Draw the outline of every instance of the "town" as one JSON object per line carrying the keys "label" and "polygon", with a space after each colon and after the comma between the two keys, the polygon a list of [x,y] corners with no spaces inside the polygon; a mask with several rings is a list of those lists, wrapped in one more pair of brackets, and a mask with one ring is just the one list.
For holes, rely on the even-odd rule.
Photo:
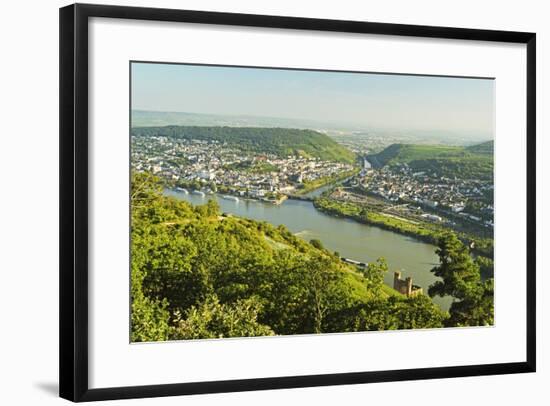
{"label": "town", "polygon": [[243,197],[262,200],[274,203],[281,203],[289,195],[300,194],[334,181],[344,174],[352,173],[354,165],[344,163],[325,161],[315,158],[296,156],[279,157],[273,154],[250,153],[229,145],[215,141],[177,139],[161,136],[151,137],[132,137],[132,168],[138,171],[149,171],[172,183],[181,190],[199,193],[226,193],[234,197]]}
{"label": "town", "polygon": [[325,194],[330,200],[353,203],[390,217],[415,223],[420,222],[435,223],[452,228],[472,231],[493,232],[493,181],[486,180],[441,177],[435,172],[415,171],[405,163],[394,164],[374,169],[366,157],[360,158],[361,166],[300,156],[290,156],[282,157],[272,154],[249,152],[236,146],[214,140],[181,139],[163,136],[132,136],[132,168],[137,171],[149,171],[164,179],[166,183],[182,192],[202,194],[221,193],[224,198],[235,200],[242,198],[254,199],[279,204],[289,197],[300,198],[309,191],[345,180]]}
{"label": "town", "polygon": [[[380,198],[401,208],[401,215],[405,212],[410,215],[415,213],[424,219],[435,222],[441,222],[448,221],[454,225],[456,220],[474,223],[492,229],[494,216],[493,197],[494,186],[492,181],[486,180],[451,178],[440,176],[436,173],[430,173],[423,171],[415,172],[406,162],[377,169],[373,169],[369,162],[365,160],[363,169],[359,175],[349,182],[354,189],[365,195]],[[362,199],[355,194],[355,202],[360,203]],[[353,195],[348,195],[347,199],[353,199]],[[337,197],[347,196],[340,193]]]}

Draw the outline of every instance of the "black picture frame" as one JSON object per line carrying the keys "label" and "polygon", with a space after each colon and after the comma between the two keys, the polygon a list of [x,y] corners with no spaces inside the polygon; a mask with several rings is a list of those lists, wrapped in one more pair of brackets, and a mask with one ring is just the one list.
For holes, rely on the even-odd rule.
{"label": "black picture frame", "polygon": [[[60,8],[60,252],[60,331],[60,372],[59,379],[60,396],[74,402],[104,400],[289,388],[487,375],[534,372],[536,368],[536,220],[535,191],[536,53],[536,35],[532,33],[348,21],[261,15],[81,4],[75,4]],[[524,362],[332,374],[301,376],[283,376],[267,378],[89,389],[88,381],[88,174],[88,20],[92,17],[224,25],[233,26],[260,27],[353,33],[501,42],[526,44],[527,116],[527,235],[526,280],[527,294],[526,353]]]}

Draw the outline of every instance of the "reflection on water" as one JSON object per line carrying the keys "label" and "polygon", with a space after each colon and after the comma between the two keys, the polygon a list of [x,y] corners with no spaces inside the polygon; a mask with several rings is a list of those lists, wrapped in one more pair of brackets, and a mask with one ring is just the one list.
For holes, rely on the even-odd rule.
{"label": "reflection on water", "polygon": [[[294,233],[305,240],[319,239],[327,249],[338,252],[344,257],[367,263],[383,257],[387,260],[390,270],[385,277],[385,282],[391,286],[393,282],[393,270],[402,270],[403,277],[412,276],[414,284],[421,286],[426,294],[429,286],[437,279],[429,270],[438,263],[434,246],[409,237],[379,228],[358,223],[352,220],[330,216],[316,210],[311,202],[298,200],[287,200],[280,205],[242,199],[237,202],[221,198],[217,195],[206,195],[186,194],[173,190],[166,190],[164,194],[188,201],[193,204],[204,204],[210,199],[215,199],[220,206],[222,211],[239,216],[268,222],[275,225],[283,224]],[[450,298],[437,298],[433,300],[446,310],[450,305]]]}

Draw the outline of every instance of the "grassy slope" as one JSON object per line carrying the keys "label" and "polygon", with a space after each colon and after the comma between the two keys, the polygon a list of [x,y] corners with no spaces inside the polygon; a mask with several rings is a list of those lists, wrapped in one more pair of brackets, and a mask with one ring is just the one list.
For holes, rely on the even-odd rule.
{"label": "grassy slope", "polygon": [[400,163],[408,163],[414,170],[435,172],[440,176],[468,178],[491,179],[493,172],[492,141],[468,147],[451,146],[404,144],[392,144],[379,153],[368,157],[375,167],[380,167]]}
{"label": "grassy slope", "polygon": [[[265,250],[265,253],[270,256],[275,252],[284,249],[290,250],[296,255],[301,256],[305,255],[306,257],[314,254],[319,250],[300,238],[295,236],[282,227],[276,227],[266,222],[260,222],[253,220],[233,216],[222,221],[227,222],[235,222],[241,226],[243,226],[250,232],[257,237],[258,242],[257,247],[258,250]],[[333,256],[327,251],[322,250],[331,260],[345,275],[345,279],[350,289],[351,295],[358,300],[370,300],[374,298],[373,293],[366,288],[364,277],[352,266],[344,263],[338,258]],[[380,293],[383,297],[397,294],[399,293],[388,286],[384,285]],[[269,249],[266,250],[266,242]]]}
{"label": "grassy slope", "polygon": [[208,127],[186,126],[166,126],[164,127],[137,127],[132,129],[132,136],[153,136],[160,135],[184,139],[192,139],[225,142],[242,150],[263,153],[273,153],[280,156],[295,155],[302,155],[308,157],[316,157],[326,160],[353,163],[356,155],[326,135],[312,130],[307,130],[280,128],[236,127]]}
{"label": "grassy slope", "polygon": [[404,144],[392,144],[379,153],[374,155],[380,164],[382,166],[398,162],[403,163],[408,163],[415,160],[442,158],[447,158],[464,156],[467,153],[463,147],[450,146],[428,145]]}
{"label": "grassy slope", "polygon": [[487,154],[492,155],[494,152],[494,141],[488,141],[483,143],[470,146],[465,149],[472,153],[483,154]]}
{"label": "grassy slope", "polygon": [[[342,262],[339,257],[334,256],[330,251],[323,249],[318,249],[308,242],[294,235],[284,226],[275,226],[269,223],[235,216],[223,217],[224,216],[209,217],[193,212],[193,206],[186,202],[170,197],[162,196],[161,200],[164,207],[175,218],[160,224],[161,227],[169,227],[174,231],[178,229],[203,229],[206,220],[221,240],[232,241],[242,248],[247,247],[254,251],[254,255],[265,259],[266,264],[277,262],[277,254],[282,250],[286,250],[293,256],[305,259],[321,254],[331,262],[344,276],[344,282],[347,287],[350,298],[360,302],[391,296],[400,295],[389,286],[383,285],[380,291],[373,291],[368,288],[364,276],[353,266]],[[230,252],[223,252],[225,244],[221,244],[219,248],[221,257],[230,257]]]}

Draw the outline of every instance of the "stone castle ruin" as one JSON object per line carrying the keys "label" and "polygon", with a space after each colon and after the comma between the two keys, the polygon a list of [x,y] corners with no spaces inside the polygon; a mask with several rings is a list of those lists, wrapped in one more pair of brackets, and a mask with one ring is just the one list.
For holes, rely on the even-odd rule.
{"label": "stone castle ruin", "polygon": [[402,294],[409,296],[415,296],[423,294],[423,291],[421,287],[413,284],[411,276],[401,280],[401,272],[399,271],[394,272],[394,277],[393,288]]}

